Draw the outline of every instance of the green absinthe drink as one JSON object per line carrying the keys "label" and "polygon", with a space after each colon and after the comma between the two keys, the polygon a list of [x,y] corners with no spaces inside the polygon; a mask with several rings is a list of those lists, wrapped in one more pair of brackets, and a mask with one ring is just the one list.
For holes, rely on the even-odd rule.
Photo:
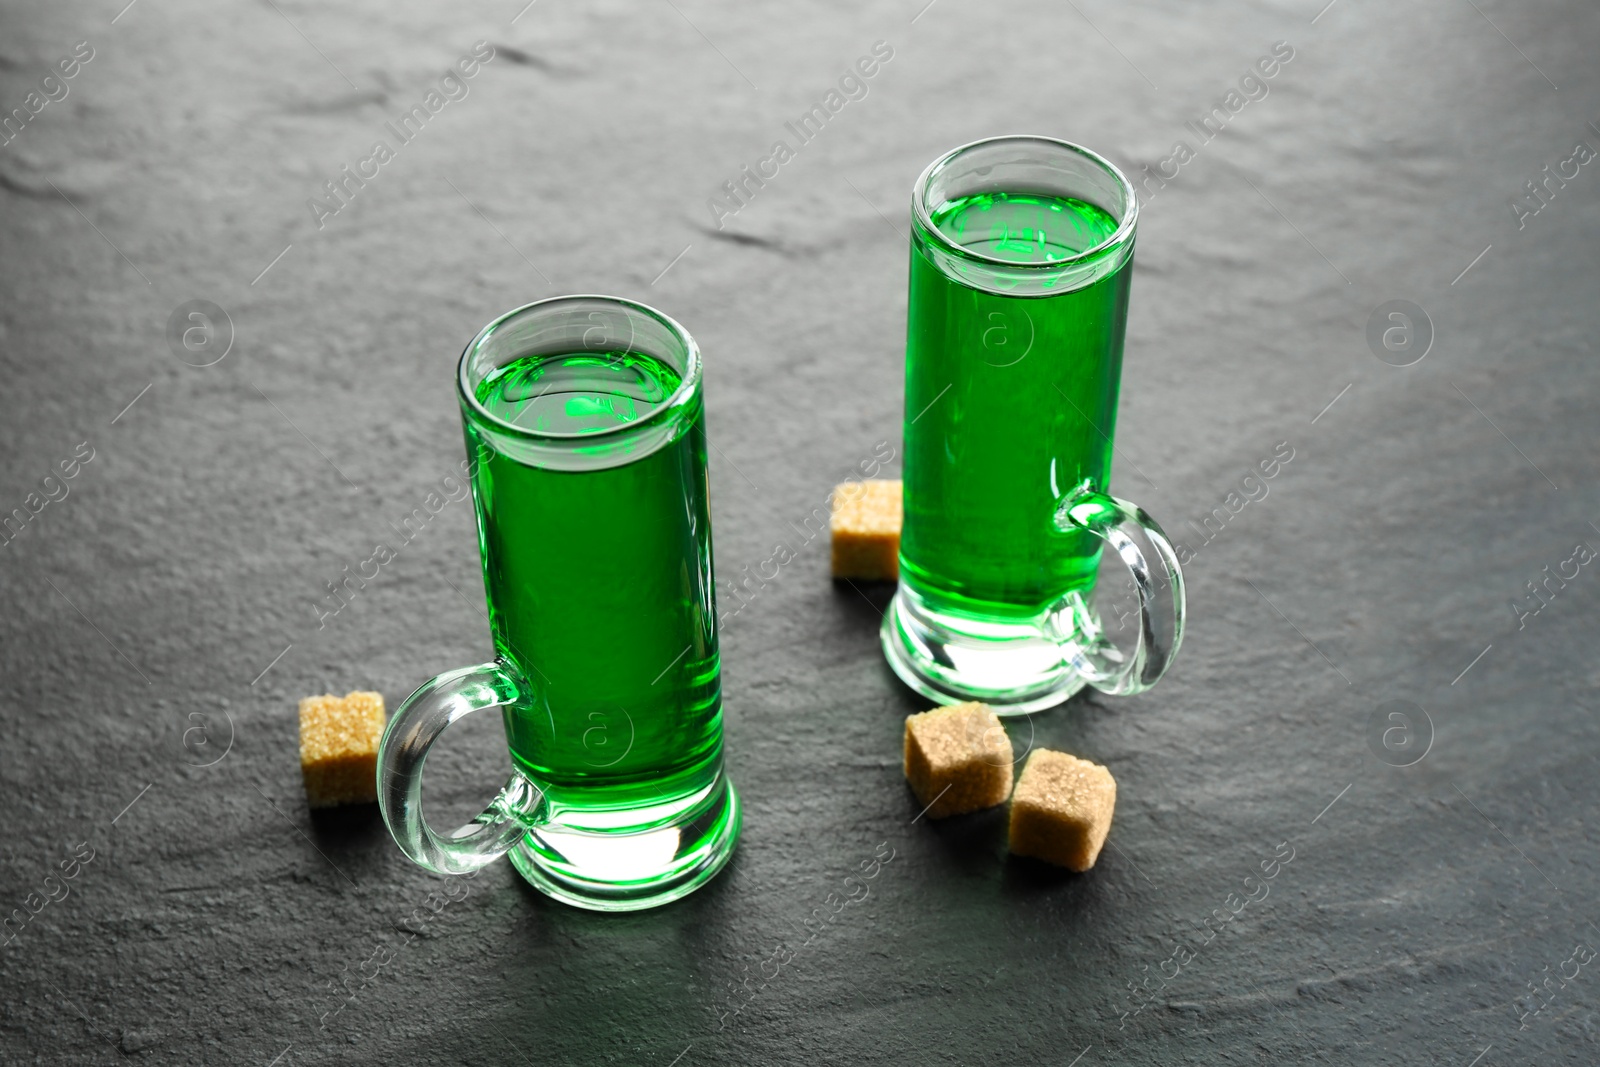
{"label": "green absinthe drink", "polygon": [[[526,687],[521,700],[503,710],[511,754],[518,767],[544,790],[550,804],[594,808],[672,799],[704,788],[717,774],[721,756],[720,676],[711,573],[703,409],[697,400],[692,411],[681,412],[675,434],[621,456],[618,464],[579,472],[537,466],[497,450],[471,419],[466,424],[469,452],[481,457],[475,476],[490,623],[499,656],[519,667]],[[477,401],[486,412],[507,423],[548,435],[596,436],[595,455],[603,451],[604,432],[634,424],[656,412],[683,384],[676,369],[645,353],[617,350],[524,356],[503,365],[477,385]]]}
{"label": "green absinthe drink", "polygon": [[[906,358],[904,500],[899,587],[882,631],[884,651],[895,672],[918,692],[944,702],[984,700],[1003,713],[1034,710],[1056,704],[1087,683],[1110,692],[1134,692],[1155,683],[1175,650],[1182,619],[1181,579],[1158,527],[1133,505],[1108,495],[1137,211],[1132,188],[1114,166],[1084,148],[1047,138],[1017,136],[976,142],[947,154],[925,170],[913,193]],[[1117,557],[1129,562],[1141,614],[1134,647],[1118,648],[1099,623],[1093,596],[1106,540],[1123,545]]]}
{"label": "green absinthe drink", "polygon": [[[502,316],[483,329],[462,355],[456,384],[468,450],[495,660],[436,675],[398,706],[384,734],[378,758],[378,798],[389,830],[408,857],[432,871],[464,875],[507,853],[518,871],[544,893],[581,907],[611,911],[653,907],[691,892],[722,869],[736,846],[741,820],[738,796],[723,771],[721,696],[700,352],[683,327],[644,304],[606,296],[571,296],[539,301]],[[496,708],[502,711],[513,773],[492,804],[469,825],[449,834],[436,831],[422,813],[422,778],[427,752],[444,730],[467,713]]]}
{"label": "green absinthe drink", "polygon": [[[1085,531],[1061,531],[1052,518],[1063,492],[1086,482],[1105,488],[1109,483],[1131,262],[1080,288],[1047,280],[1038,294],[1020,295],[984,291],[949,277],[922,246],[911,256],[906,411],[918,420],[907,432],[902,577],[932,610],[1014,621],[1035,618],[1072,590],[1087,591],[1095,582],[1101,541]],[[1047,265],[1104,243],[1117,230],[1117,220],[1095,204],[1071,198],[997,192],[958,198],[931,211],[931,222],[945,238],[962,248],[1011,262]]]}

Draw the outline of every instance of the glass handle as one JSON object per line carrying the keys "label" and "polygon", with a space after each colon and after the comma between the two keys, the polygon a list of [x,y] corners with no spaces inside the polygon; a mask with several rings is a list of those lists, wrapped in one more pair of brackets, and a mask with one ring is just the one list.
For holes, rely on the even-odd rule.
{"label": "glass handle", "polygon": [[443,836],[430,827],[422,811],[422,779],[425,760],[432,745],[451,723],[474,712],[511,703],[519,697],[519,687],[510,673],[497,662],[446,672],[426,682],[399,706],[385,730],[378,756],[378,798],[383,817],[394,839],[405,854],[422,867],[443,874],[468,874],[506,853],[529,827],[540,821],[543,796],[536,786],[516,769],[493,802],[469,824]]}
{"label": "glass handle", "polygon": [[1104,637],[1100,620],[1080,594],[1069,594],[1050,614],[1050,626],[1068,664],[1094,688],[1112,695],[1138,694],[1154,685],[1168,669],[1181,643],[1186,607],[1182,574],[1172,544],[1158,524],[1138,506],[1083,486],[1063,499],[1055,516],[1059,529],[1088,531],[1101,539],[1129,569],[1139,598],[1138,645],[1128,654]]}

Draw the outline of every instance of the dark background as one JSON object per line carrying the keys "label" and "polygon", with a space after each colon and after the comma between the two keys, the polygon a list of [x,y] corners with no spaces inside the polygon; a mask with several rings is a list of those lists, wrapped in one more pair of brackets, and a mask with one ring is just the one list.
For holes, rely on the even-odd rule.
{"label": "dark background", "polygon": [[[1600,8],[1581,2],[1031,3],[714,4],[707,0],[425,4],[113,0],[88,4],[4,3],[0,34],[0,106],[9,113],[81,39],[95,55],[0,153],[0,513],[10,513],[85,441],[95,456],[0,554],[0,912],[21,908],[82,842],[95,857],[0,949],[0,1058],[17,1063],[716,1063],[1594,1063],[1600,1034],[1595,875],[1595,565],[1520,620],[1511,602],[1600,535],[1594,436],[1600,163],[1590,163],[1520,227],[1512,198],[1600,132]],[[296,769],[296,699],[375,687],[394,705],[427,676],[489,655],[470,505],[452,503],[349,608],[318,628],[316,605],[463,458],[451,369],[477,327],[511,306],[562,292],[612,292],[658,305],[688,326],[705,351],[717,566],[725,580],[764,559],[880,441],[900,442],[908,190],[925,163],[955,144],[1001,132],[1042,132],[1096,147],[1137,177],[1185,140],[1195,152],[1142,216],[1114,484],[1190,545],[1190,627],[1176,668],[1137,699],[1086,698],[1010,726],[1013,736],[1104,761],[1120,781],[1113,847],[1082,877],[1006,859],[1002,813],[920,822],[898,766],[903,715],[922,707],[883,666],[875,634],[887,592],[831,584],[820,539],[723,628],[729,767],[747,806],[742,845],[730,869],[691,898],[650,913],[606,917],[546,902],[499,862],[473,881],[449,884],[405,862],[372,812],[311,818]],[[894,59],[719,233],[705,203],[881,39]],[[323,228],[307,207],[481,38],[497,56]],[[435,810],[463,817],[485,802],[506,764],[497,722],[465,724],[432,764]],[[1395,368],[1368,349],[1368,318],[1394,298],[1421,306],[1436,336],[1422,362]],[[176,307],[203,298],[226,310],[233,346],[215,366],[187,366],[165,332]],[[883,842],[895,852],[870,894],[785,964],[807,917]],[[1210,144],[1188,130],[1279,40],[1295,55]],[[1185,534],[1282,441],[1295,457],[1208,545]],[[1208,945],[1202,926],[1285,841],[1295,857]],[[1415,704],[1401,754],[1369,739],[1369,719],[1392,699]]]}

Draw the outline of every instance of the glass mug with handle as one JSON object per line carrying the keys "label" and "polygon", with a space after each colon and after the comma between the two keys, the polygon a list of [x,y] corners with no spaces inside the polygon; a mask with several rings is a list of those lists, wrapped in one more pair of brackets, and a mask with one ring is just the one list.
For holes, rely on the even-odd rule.
{"label": "glass mug with handle", "polygon": [[[913,191],[905,398],[904,508],[899,588],[882,627],[882,644],[891,667],[913,689],[938,701],[983,700],[1000,713],[1033,711],[1058,704],[1087,684],[1110,694],[1138,693],[1159,681],[1179,649],[1185,612],[1183,581],[1173,547],[1159,526],[1138,507],[1108,494],[1137,211],[1134,190],[1115,165],[1079,146],[1044,137],[1008,136],[978,141],[950,152],[927,167]],[[1112,618],[1098,577],[1105,546],[1132,578],[1131,607]]]}
{"label": "glass mug with handle", "polygon": [[[721,696],[699,349],[679,323],[642,304],[606,296],[569,296],[535,302],[504,315],[483,329],[464,351],[456,379],[467,444],[495,661],[438,675],[398,707],[383,736],[377,767],[382,814],[400,848],[416,863],[441,873],[466,874],[509,852],[514,867],[544,893],[583,908],[619,911],[649,907],[684,896],[713,876],[732,855],[741,821],[738,797],[723,771]],[[502,711],[514,772],[494,802],[468,826],[443,835],[428,824],[421,805],[424,760],[444,728],[466,714],[495,706]]]}

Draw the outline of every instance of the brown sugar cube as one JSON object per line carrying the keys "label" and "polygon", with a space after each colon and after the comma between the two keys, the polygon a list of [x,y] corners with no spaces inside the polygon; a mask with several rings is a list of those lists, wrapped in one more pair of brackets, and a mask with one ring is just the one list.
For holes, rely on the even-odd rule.
{"label": "brown sugar cube", "polygon": [[1011,853],[1035,857],[1080,873],[1093,867],[1110,830],[1116,798],[1116,785],[1110,771],[1103,766],[1060,752],[1040,748],[1031,753],[1019,778],[1011,803],[1009,833]]}
{"label": "brown sugar cube", "polygon": [[930,818],[941,818],[1003,804],[1013,787],[1013,755],[1010,741],[996,714],[985,704],[975,702],[938,708],[907,717],[905,733],[905,773],[910,786]]}
{"label": "brown sugar cube", "polygon": [[376,759],[386,720],[383,696],[376,692],[352,691],[343,698],[327,695],[304,698],[299,702],[300,758],[305,789],[310,807],[317,808],[356,803],[368,803],[376,801]]}
{"label": "brown sugar cube", "polygon": [[832,496],[831,532],[832,548],[832,573],[834,577],[874,580],[895,580],[898,576],[898,557],[902,519],[902,482],[898,480],[866,480],[846,483],[837,487]]}

